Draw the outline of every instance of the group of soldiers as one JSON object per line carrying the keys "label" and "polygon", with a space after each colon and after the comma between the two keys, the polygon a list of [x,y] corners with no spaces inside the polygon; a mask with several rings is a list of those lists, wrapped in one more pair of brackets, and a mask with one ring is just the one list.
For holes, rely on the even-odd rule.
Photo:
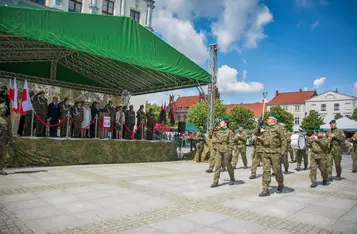
{"label": "group of soldiers", "polygon": [[[341,180],[342,169],[341,167],[342,151],[341,146],[345,140],[345,135],[342,130],[337,128],[337,124],[335,120],[330,120],[330,130],[326,132],[322,129],[316,129],[312,135],[308,137],[306,129],[301,129],[300,134],[306,143],[306,148],[297,150],[295,159],[293,150],[291,146],[291,139],[292,131],[287,131],[286,126],[278,122],[278,117],[273,113],[269,113],[265,122],[260,122],[254,130],[252,139],[254,147],[250,179],[255,179],[258,165],[263,164],[263,172],[262,183],[263,189],[259,196],[263,197],[270,195],[269,188],[271,181],[271,177],[274,176],[278,184],[277,191],[282,193],[284,186],[284,178],[283,174],[289,174],[289,164],[288,157],[290,153],[291,162],[297,162],[296,172],[302,170],[301,165],[304,159],[304,170],[308,170],[308,155],[310,151],[310,172],[309,177],[311,181],[311,188],[317,187],[317,169],[321,170],[322,184],[325,185],[333,180],[332,173],[333,164],[335,164],[336,172],[335,180]],[[246,142],[248,137],[244,129],[244,125],[240,125],[237,135],[228,129],[229,121],[227,118],[221,118],[219,123],[213,130],[208,132],[208,138],[203,133],[203,128],[200,128],[200,132],[196,134],[197,148],[195,159],[198,162],[205,160],[209,154],[207,173],[214,173],[212,188],[217,187],[221,173],[227,169],[230,179],[230,185],[233,185],[235,180],[234,171],[237,165],[239,156],[241,156],[245,170],[248,167],[246,153]],[[352,154],[353,162],[353,173],[357,173],[357,130],[351,139],[353,146]],[[284,173],[282,170],[282,164],[284,167]]]}

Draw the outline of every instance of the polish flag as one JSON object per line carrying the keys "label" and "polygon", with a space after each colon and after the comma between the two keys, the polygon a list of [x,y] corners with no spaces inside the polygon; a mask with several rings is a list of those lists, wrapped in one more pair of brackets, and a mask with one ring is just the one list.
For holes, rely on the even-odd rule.
{"label": "polish flag", "polygon": [[267,103],[267,100],[263,98],[262,101],[262,103]]}
{"label": "polish flag", "polygon": [[14,101],[14,97],[13,82],[11,78],[9,81],[9,99],[12,101]]}
{"label": "polish flag", "polygon": [[14,78],[13,95],[12,93],[13,99],[13,103],[12,107],[13,111],[15,111],[16,112],[18,108],[18,94],[17,85],[16,78]]}
{"label": "polish flag", "polygon": [[29,89],[27,80],[25,80],[24,84],[24,88],[23,88],[21,101],[22,111],[25,112],[32,110],[33,110],[33,108],[29,93]]}

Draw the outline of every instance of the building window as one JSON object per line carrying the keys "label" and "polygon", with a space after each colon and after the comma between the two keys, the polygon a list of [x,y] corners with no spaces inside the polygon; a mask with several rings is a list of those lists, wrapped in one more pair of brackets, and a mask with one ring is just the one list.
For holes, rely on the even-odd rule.
{"label": "building window", "polygon": [[316,104],[311,104],[311,110],[316,110]]}
{"label": "building window", "polygon": [[334,105],[334,111],[339,111],[340,107],[339,109],[339,105],[340,104],[336,103]]}
{"label": "building window", "polygon": [[350,115],[345,115],[345,117],[350,118],[352,116]]}
{"label": "building window", "polygon": [[130,17],[135,20],[139,22],[140,20],[140,12],[136,11],[131,9],[130,12]]}
{"label": "building window", "polygon": [[109,0],[103,0],[102,13],[106,15],[113,15],[114,6],[114,2]]}
{"label": "building window", "polygon": [[351,110],[352,108],[351,103],[350,102],[346,102],[345,105],[345,110]]}
{"label": "building window", "polygon": [[283,106],[283,109],[286,111],[288,111],[288,106]]}
{"label": "building window", "polygon": [[295,105],[295,112],[300,112],[300,106],[299,105]]}
{"label": "building window", "polygon": [[321,104],[321,111],[326,111],[326,104]]}
{"label": "building window", "polygon": [[69,0],[69,7],[68,11],[73,12],[81,12],[82,4],[82,0]]}
{"label": "building window", "polygon": [[300,124],[299,121],[299,117],[295,117],[294,122],[295,125],[299,125]]}
{"label": "building window", "polygon": [[55,0],[55,5],[58,6],[62,6],[62,0]]}

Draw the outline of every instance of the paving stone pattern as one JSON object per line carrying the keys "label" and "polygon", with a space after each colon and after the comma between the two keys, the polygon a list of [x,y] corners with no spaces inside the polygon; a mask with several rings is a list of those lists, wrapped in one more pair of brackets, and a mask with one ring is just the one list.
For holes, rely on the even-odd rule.
{"label": "paving stone pattern", "polygon": [[[94,165],[16,169],[8,170],[9,175],[0,177],[0,233],[160,233],[164,234],[173,233],[213,233],[357,233],[357,175],[351,172],[352,161],[350,155],[343,155],[343,181],[334,181],[327,186],[320,185],[316,189],[309,188],[310,182],[308,176],[309,171],[295,172],[296,163],[290,163],[290,174],[284,175],[286,188],[282,194],[276,194],[277,183],[272,177],[271,196],[263,198],[258,197],[261,187],[261,179],[262,167],[258,168],[259,179],[249,180],[250,169],[239,168],[235,170],[236,182],[234,186],[228,186],[229,178],[227,172],[222,173],[219,188],[210,189],[213,174],[206,174],[207,164],[188,161],[153,163]],[[243,167],[240,159],[238,167]]]}

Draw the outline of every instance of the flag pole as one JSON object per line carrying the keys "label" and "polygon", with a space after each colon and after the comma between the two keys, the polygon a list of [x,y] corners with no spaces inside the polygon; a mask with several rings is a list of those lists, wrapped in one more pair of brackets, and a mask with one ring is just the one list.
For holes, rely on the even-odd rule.
{"label": "flag pole", "polygon": [[31,118],[31,137],[33,137],[33,133],[34,121],[34,111],[32,108],[31,113],[32,111]]}

